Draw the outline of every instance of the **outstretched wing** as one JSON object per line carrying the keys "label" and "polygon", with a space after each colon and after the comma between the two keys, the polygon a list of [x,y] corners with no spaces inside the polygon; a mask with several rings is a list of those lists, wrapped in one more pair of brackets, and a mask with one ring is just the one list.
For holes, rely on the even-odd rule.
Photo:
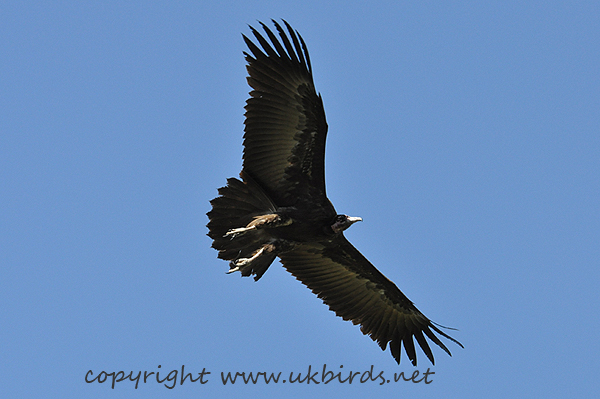
{"label": "outstretched wing", "polygon": [[302,244],[293,250],[279,255],[282,263],[287,270],[310,289],[328,305],[330,309],[345,320],[350,320],[355,324],[360,324],[362,333],[370,336],[384,351],[388,343],[393,357],[400,363],[402,345],[406,352],[413,365],[417,364],[414,338],[432,363],[434,358],[425,336],[450,355],[450,351],[433,332],[435,332],[463,347],[460,343],[442,331],[420,312],[406,296],[388,279],[373,266],[344,236],[340,235],[332,242]]}
{"label": "outstretched wing", "polygon": [[321,204],[329,204],[325,192],[324,169],[324,158],[327,127],[322,100],[315,90],[308,52],[302,37],[284,21],[288,34],[277,22],[273,21],[279,35],[279,39],[265,24],[261,23],[269,41],[251,26],[252,32],[261,48],[243,35],[251,54],[244,52],[248,65],[248,83],[253,88],[247,101],[244,140],[243,170],[259,184],[278,206],[293,206],[299,199]]}

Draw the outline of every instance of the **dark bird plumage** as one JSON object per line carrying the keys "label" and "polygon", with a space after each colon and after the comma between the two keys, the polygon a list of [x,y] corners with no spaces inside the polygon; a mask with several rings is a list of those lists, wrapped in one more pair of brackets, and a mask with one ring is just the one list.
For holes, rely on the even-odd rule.
{"label": "dark bird plumage", "polygon": [[388,344],[395,361],[400,362],[402,345],[412,364],[417,365],[413,337],[433,364],[434,358],[426,337],[449,354],[451,353],[434,332],[461,345],[424,316],[396,286],[382,274],[344,237],[343,230],[360,219],[338,214],[326,196],[324,168],[325,145],[327,125],[321,96],[315,90],[308,51],[302,37],[284,20],[285,29],[273,20],[279,37],[261,22],[266,37],[250,26],[258,45],[243,35],[250,52],[244,53],[248,64],[248,82],[252,89],[246,104],[243,164],[239,179],[229,178],[226,186],[219,189],[219,196],[211,201],[213,208],[209,213],[208,234],[213,240],[213,247],[219,251],[218,257],[230,261],[230,272],[240,271],[243,277],[253,275],[258,281],[277,256],[288,271],[309,288],[339,316],[361,326],[361,331],[372,338],[384,351]]}

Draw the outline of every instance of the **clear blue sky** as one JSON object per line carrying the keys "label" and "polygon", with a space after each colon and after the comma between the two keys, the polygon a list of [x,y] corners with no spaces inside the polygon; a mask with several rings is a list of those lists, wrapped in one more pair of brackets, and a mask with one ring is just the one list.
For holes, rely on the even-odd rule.
{"label": "clear blue sky", "polygon": [[[401,1],[370,2],[282,1],[210,2],[58,2],[3,1],[0,7],[0,370],[2,397],[118,398],[201,397],[363,397],[367,395],[428,398],[591,397],[598,393],[600,306],[600,5],[596,2],[517,1],[427,2]],[[283,17],[302,33],[310,51],[317,88],[322,94],[330,129],[326,157],[328,193],[338,211],[365,219],[347,232],[347,238],[434,321],[460,329],[452,334],[465,345],[465,350],[449,343],[453,358],[434,348],[436,367],[430,367],[421,351],[417,371],[433,370],[432,383],[239,384],[222,386],[220,372],[253,371],[306,373],[308,369],[362,372],[373,366],[376,373],[414,372],[407,359],[399,366],[356,327],[336,316],[276,262],[259,282],[226,273],[227,263],[217,259],[205,227],[210,199],[241,166],[244,103],[248,92],[241,34],[249,32],[247,24]],[[183,365],[192,373],[207,372],[204,385],[188,381],[169,390],[151,378],[144,384],[84,382],[86,372],[161,371],[161,377]]]}

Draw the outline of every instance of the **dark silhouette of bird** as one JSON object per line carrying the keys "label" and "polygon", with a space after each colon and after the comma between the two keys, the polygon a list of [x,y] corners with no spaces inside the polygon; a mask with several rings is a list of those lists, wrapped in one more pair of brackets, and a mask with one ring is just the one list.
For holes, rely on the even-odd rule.
{"label": "dark silhouette of bird", "polygon": [[344,236],[343,231],[362,218],[338,214],[326,195],[324,162],[327,125],[321,96],[315,90],[309,56],[304,40],[285,20],[282,25],[273,20],[278,36],[262,22],[266,37],[250,26],[257,43],[242,35],[250,53],[244,52],[247,63],[248,82],[252,89],[246,105],[243,163],[240,179],[229,178],[226,186],[219,189],[219,196],[211,201],[208,229],[219,258],[230,261],[230,273],[238,271],[259,280],[277,256],[288,271],[310,289],[339,316],[361,326],[361,331],[385,350],[388,345],[395,360],[400,363],[402,346],[413,365],[418,364],[413,337],[433,364],[434,358],[426,337],[450,355],[450,351],[435,333],[461,345],[420,312],[408,298],[364,257]]}

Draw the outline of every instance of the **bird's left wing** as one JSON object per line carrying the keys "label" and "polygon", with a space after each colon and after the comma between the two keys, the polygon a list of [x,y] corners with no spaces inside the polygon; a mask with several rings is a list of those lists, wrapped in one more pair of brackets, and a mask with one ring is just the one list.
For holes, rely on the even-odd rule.
{"label": "bird's left wing", "polygon": [[316,294],[334,312],[345,320],[350,320],[355,324],[360,324],[363,334],[369,335],[384,351],[388,343],[393,357],[400,364],[401,346],[404,346],[406,353],[414,366],[417,362],[413,337],[433,364],[434,358],[425,336],[449,354],[450,352],[433,331],[457,343],[462,347],[460,343],[442,331],[420,312],[408,298],[388,279],[371,264],[344,236],[340,235],[331,242],[301,244],[293,250],[279,255],[282,263],[287,270]]}

